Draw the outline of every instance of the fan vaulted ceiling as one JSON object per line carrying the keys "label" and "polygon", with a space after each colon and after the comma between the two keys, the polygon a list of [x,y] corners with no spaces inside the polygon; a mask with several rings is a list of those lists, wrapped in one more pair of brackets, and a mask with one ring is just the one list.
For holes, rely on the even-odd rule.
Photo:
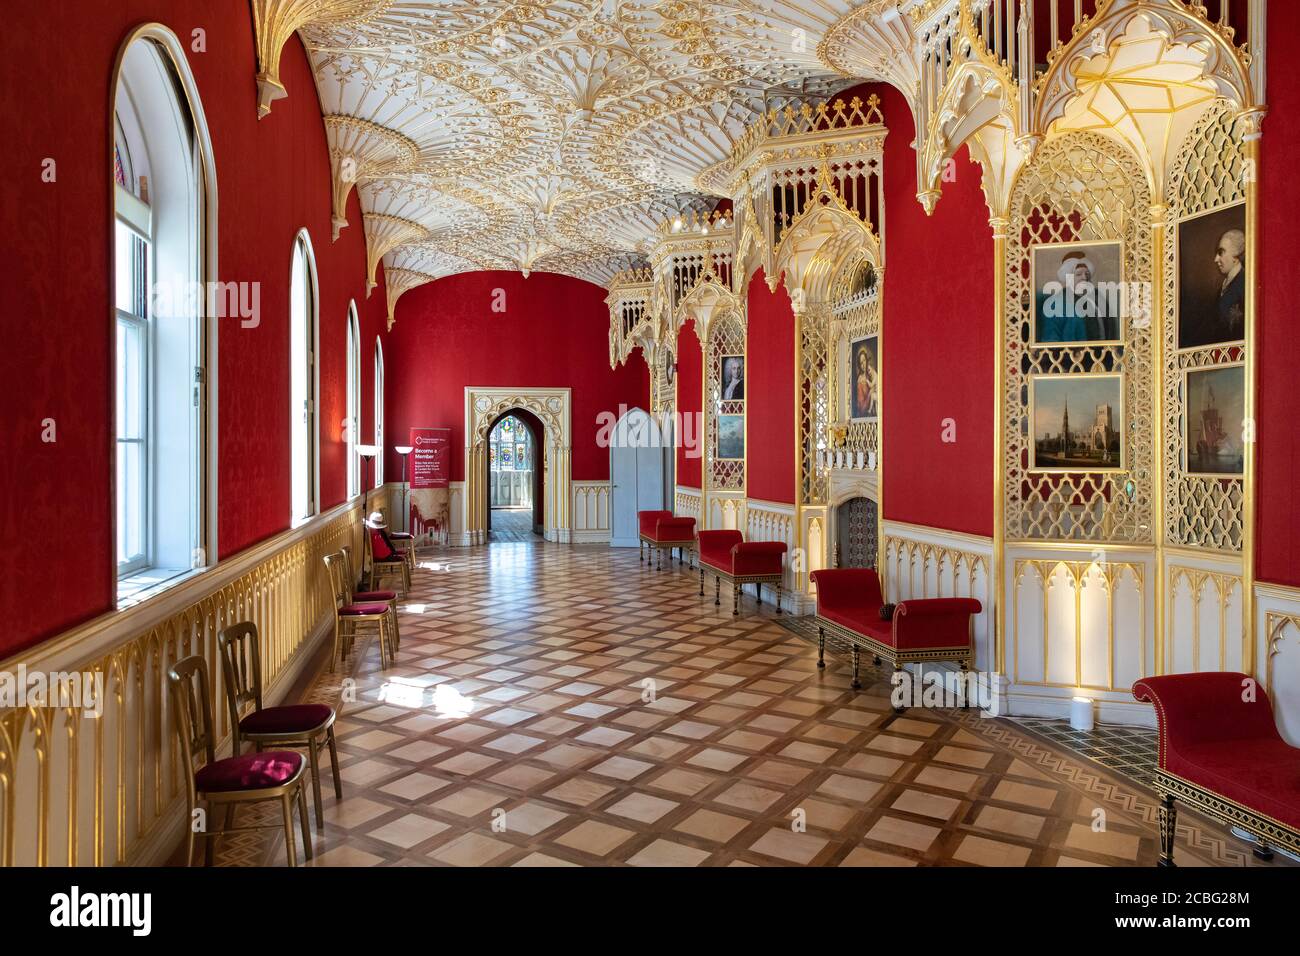
{"label": "fan vaulted ceiling", "polygon": [[819,60],[818,45],[836,25],[886,4],[848,0],[553,0],[528,4],[505,0],[357,0],[355,16],[303,28],[322,100],[336,171],[345,163],[342,198],[357,184],[373,258],[419,279],[484,268],[554,271],[606,283],[613,273],[642,261],[657,225],[675,213],[713,202],[697,185],[697,175],[728,157],[733,142],[763,109],[832,93],[846,84],[844,63]]}

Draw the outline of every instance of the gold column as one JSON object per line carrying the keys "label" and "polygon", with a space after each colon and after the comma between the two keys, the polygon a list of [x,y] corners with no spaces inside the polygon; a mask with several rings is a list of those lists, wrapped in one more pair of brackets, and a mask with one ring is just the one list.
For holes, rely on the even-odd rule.
{"label": "gold column", "polygon": [[805,506],[803,491],[802,376],[802,358],[803,324],[805,320],[806,309],[795,309],[792,300],[792,310],[794,314],[794,386],[793,390],[794,438],[794,479],[795,483],[794,528],[794,548],[803,555],[802,569],[791,575],[792,588],[802,594],[808,593],[808,576],[809,558],[803,520]]}
{"label": "gold column", "polygon": [[1246,272],[1247,301],[1244,356],[1246,381],[1244,408],[1245,419],[1251,429],[1251,440],[1244,443],[1242,571],[1243,669],[1258,678],[1258,662],[1256,658],[1254,585],[1255,581],[1255,519],[1256,513],[1255,484],[1257,445],[1257,379],[1255,349],[1258,308],[1258,217],[1260,153],[1260,127],[1264,113],[1255,111],[1248,116],[1244,139],[1245,167],[1250,174],[1246,184],[1246,233],[1247,237]]}
{"label": "gold column", "polygon": [[1164,522],[1167,476],[1164,466],[1165,443],[1164,428],[1165,387],[1164,324],[1166,310],[1164,283],[1164,247],[1168,221],[1168,206],[1163,203],[1153,203],[1150,208],[1152,252],[1152,284],[1150,327],[1152,342],[1152,391],[1154,406],[1152,413],[1152,443],[1153,467],[1156,473],[1152,495],[1153,541],[1155,558],[1154,605],[1154,674],[1162,674],[1165,667],[1165,529]]}
{"label": "gold column", "polygon": [[989,606],[989,621],[994,643],[992,667],[995,673],[1005,674],[1005,623],[1002,611],[1005,583],[1005,494],[1003,469],[1004,455],[1004,425],[1006,374],[1005,312],[1006,308],[1006,251],[1010,222],[1006,217],[990,218],[994,241],[995,279],[995,305],[994,309],[995,337],[994,454],[994,509],[992,563],[990,570]]}
{"label": "gold column", "polygon": [[711,475],[713,463],[713,428],[717,426],[708,406],[708,386],[710,357],[707,330],[702,328],[698,318],[694,323],[695,336],[700,346],[701,356],[701,423],[702,445],[700,450],[701,456],[701,512],[697,527],[702,530],[709,528]]}

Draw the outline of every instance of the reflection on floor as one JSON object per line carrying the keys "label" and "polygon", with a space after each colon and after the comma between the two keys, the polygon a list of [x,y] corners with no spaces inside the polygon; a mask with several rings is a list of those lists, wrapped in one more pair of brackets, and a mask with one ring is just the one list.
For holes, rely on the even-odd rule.
{"label": "reflection on floor", "polygon": [[[315,834],[316,865],[1150,865],[1157,856],[1155,797],[1126,779],[1002,720],[982,719],[974,711],[890,710],[884,672],[871,670],[861,693],[850,690],[848,669],[840,658],[818,671],[815,648],[746,597],[739,618],[697,595],[698,577],[674,565],[655,573],[638,564],[636,551],[540,543],[426,551],[403,614],[398,664],[381,673],[374,643],[359,648],[354,702],[343,704],[338,726],[345,795],[338,803],[326,785],[326,828]],[[1256,865],[1245,845],[1187,811],[1180,814],[1178,862],[1188,865]],[[227,865],[284,864],[281,837],[271,831],[233,835],[221,844],[218,860]],[[337,703],[346,669],[316,681],[310,697]]]}
{"label": "reflection on floor", "polygon": [[513,542],[540,542],[542,537],[533,533],[533,509],[493,508],[491,512],[491,541],[496,543]]}

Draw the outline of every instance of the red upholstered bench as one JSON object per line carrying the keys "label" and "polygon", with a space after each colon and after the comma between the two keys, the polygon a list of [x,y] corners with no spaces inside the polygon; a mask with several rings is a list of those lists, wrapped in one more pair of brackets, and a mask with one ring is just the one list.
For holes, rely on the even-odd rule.
{"label": "red upholstered bench", "polygon": [[784,542],[744,542],[742,532],[735,530],[700,530],[697,535],[700,566],[700,595],[703,596],[706,570],[715,575],[715,605],[720,605],[720,587],[723,580],[729,581],[733,590],[733,614],[739,614],[739,600],[743,584],[754,583],[758,586],[758,603],[761,604],[761,587],[764,582],[775,586],[777,614],[781,613],[781,589],[783,577],[782,557],[788,548]]}
{"label": "red upholstered bench", "polygon": [[859,688],[859,649],[869,650],[877,661],[888,661],[896,670],[904,663],[944,661],[958,661],[964,671],[974,660],[973,617],[983,609],[979,600],[964,598],[910,600],[897,604],[891,620],[881,620],[882,593],[877,572],[871,569],[820,569],[810,574],[817,587],[816,621],[819,631],[819,667],[824,667],[825,634],[828,630],[850,644],[853,669],[853,688]]}
{"label": "red upholstered bench", "polygon": [[645,548],[648,544],[657,560],[656,569],[662,569],[662,551],[666,548],[671,552],[675,547],[684,558],[695,547],[695,519],[690,517],[675,517],[671,511],[662,510],[658,511],[638,511],[638,517],[641,560],[645,562]]}
{"label": "red upholstered bench", "polygon": [[1175,797],[1215,819],[1247,831],[1259,839],[1256,857],[1271,859],[1270,844],[1300,853],[1300,749],[1288,745],[1278,732],[1267,692],[1246,674],[1231,672],[1206,672],[1149,677],[1134,683],[1133,692],[1136,700],[1153,702],[1158,720],[1159,752],[1154,787],[1162,796],[1159,818],[1162,866],[1172,866],[1176,826]]}

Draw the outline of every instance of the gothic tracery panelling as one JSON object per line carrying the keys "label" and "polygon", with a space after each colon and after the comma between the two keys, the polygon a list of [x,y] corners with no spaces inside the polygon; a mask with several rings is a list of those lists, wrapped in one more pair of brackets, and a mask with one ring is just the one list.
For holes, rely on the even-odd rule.
{"label": "gothic tracery panelling", "polygon": [[[746,352],[746,328],[739,315],[729,310],[711,319],[708,325],[705,376],[705,445],[709,492],[744,492],[746,485],[745,437],[747,430],[746,404],[744,398],[727,397],[727,359],[739,360],[743,371]],[[733,426],[739,417],[740,444],[738,449],[728,447],[737,436],[723,432],[720,420],[725,417]]]}
{"label": "gothic tracery panelling", "polygon": [[[1131,300],[1121,343],[1032,346],[1035,292],[1031,285],[1031,250],[1035,244],[1098,241],[1121,241],[1124,278],[1130,288],[1151,289],[1153,272],[1149,192],[1141,164],[1120,145],[1095,133],[1070,133],[1049,140],[1022,173],[1013,194],[1005,268],[1006,289],[1005,364],[1003,473],[1007,538],[1015,540],[1075,540],[1147,543],[1154,541],[1153,500],[1158,491],[1153,435],[1155,396],[1151,320],[1138,314],[1140,302]],[[1112,409],[1122,451],[1121,470],[1034,471],[1035,424],[1031,419],[1033,379],[1039,375],[1075,376],[1122,375],[1121,409]]]}
{"label": "gothic tracery panelling", "polygon": [[[1248,341],[1178,350],[1178,235],[1180,222],[1245,202],[1247,180],[1242,144],[1242,127],[1230,103],[1220,99],[1194,127],[1180,149],[1170,183],[1170,205],[1164,245],[1164,345],[1165,435],[1163,465],[1166,480],[1165,533],[1168,543],[1239,552],[1244,541],[1244,477],[1195,474],[1188,469],[1187,418],[1196,411],[1187,407],[1186,374],[1189,370],[1233,367],[1244,361]],[[1226,440],[1238,445],[1244,436],[1225,434]]]}

